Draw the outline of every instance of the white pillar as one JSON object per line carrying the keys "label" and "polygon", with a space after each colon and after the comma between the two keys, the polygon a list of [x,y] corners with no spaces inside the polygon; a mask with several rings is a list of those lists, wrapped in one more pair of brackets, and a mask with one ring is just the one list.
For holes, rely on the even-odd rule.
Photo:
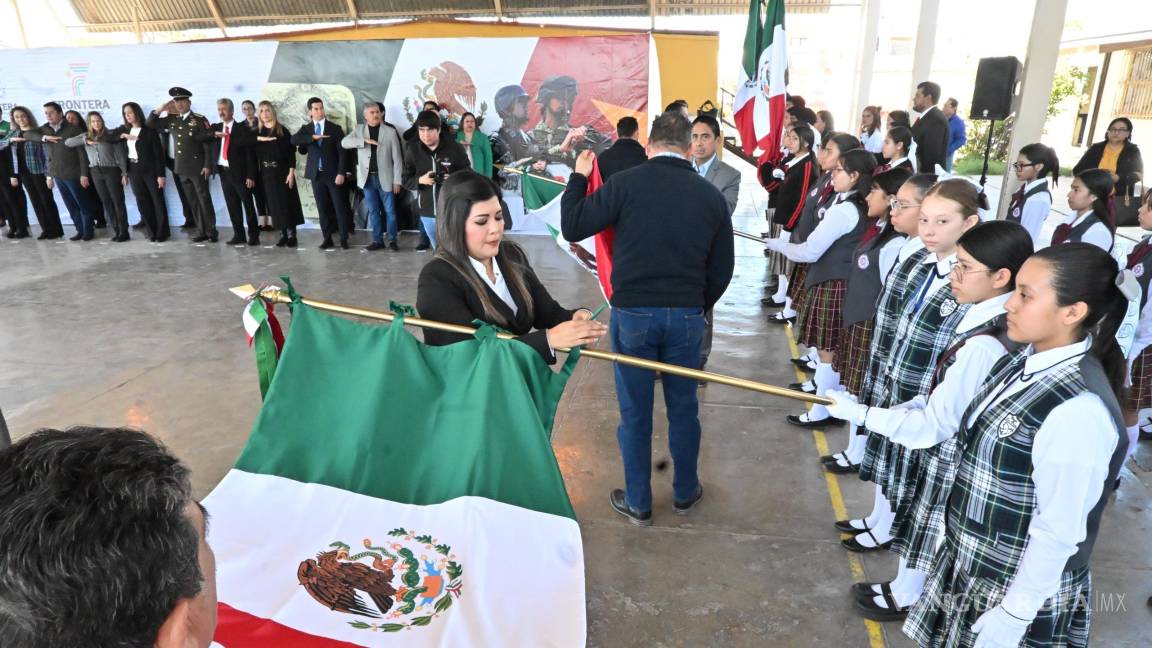
{"label": "white pillar", "polygon": [[939,11],[939,0],[922,0],[921,5],[914,53],[911,84],[908,96],[910,101],[919,83],[930,80]]}
{"label": "white pillar", "polygon": [[[1068,0],[1045,0],[1035,5],[1026,57],[1022,75],[1008,151],[1008,162],[1013,162],[1019,149],[1030,143],[1041,141],[1047,116],[1047,109],[1058,58]],[[995,207],[997,218],[1004,212],[1012,194],[1019,185],[1009,164],[1002,180],[999,201]]]}
{"label": "white pillar", "polygon": [[[870,104],[871,82],[874,72],[874,64],[878,41],[878,29],[882,0],[863,0],[862,10],[864,27],[858,46],[857,71],[855,82],[855,89],[854,100],[848,120],[843,124],[852,125],[860,123],[863,108]],[[845,126],[841,126],[840,130],[854,134],[857,132]]]}

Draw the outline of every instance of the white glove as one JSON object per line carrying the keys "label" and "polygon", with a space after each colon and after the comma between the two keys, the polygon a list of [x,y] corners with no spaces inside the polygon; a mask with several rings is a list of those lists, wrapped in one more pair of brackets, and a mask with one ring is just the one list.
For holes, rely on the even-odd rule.
{"label": "white glove", "polygon": [[765,248],[769,250],[778,252],[782,250],[784,243],[779,239],[765,239],[764,244]]}
{"label": "white glove", "polygon": [[833,404],[825,406],[832,417],[850,422],[859,425],[863,425],[868,407],[859,404],[856,397],[846,392],[837,390],[828,390],[825,395],[833,400]]}
{"label": "white glove", "polygon": [[784,180],[785,176],[784,170],[777,168],[772,171],[772,177],[780,180]]}
{"label": "white glove", "polygon": [[1015,617],[1010,614],[1001,606],[997,606],[981,615],[973,625],[971,630],[978,635],[973,648],[1015,648],[1019,645],[1031,623]]}

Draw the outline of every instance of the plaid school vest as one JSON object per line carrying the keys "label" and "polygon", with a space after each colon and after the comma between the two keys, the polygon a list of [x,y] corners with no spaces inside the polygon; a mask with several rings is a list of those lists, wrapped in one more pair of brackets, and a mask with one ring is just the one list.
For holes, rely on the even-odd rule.
{"label": "plaid school vest", "polygon": [[[929,393],[938,359],[950,345],[956,329],[970,305],[960,305],[954,299],[949,285],[945,283],[933,292],[917,312],[914,299],[907,299],[895,325],[892,341],[897,347],[888,357],[884,369],[882,384],[875,392],[880,399],[874,405],[887,407],[910,400],[918,395]],[[908,288],[914,297],[919,287],[935,272],[936,264],[924,264]]]}
{"label": "plaid school vest", "polygon": [[876,405],[874,393],[880,387],[882,372],[893,342],[896,323],[909,296],[908,285],[922,269],[922,262],[930,252],[922,248],[914,253],[901,264],[893,267],[880,293],[875,311],[873,336],[869,351],[869,360],[861,395],[861,404]]}
{"label": "plaid school vest", "polygon": [[1017,572],[1028,540],[1028,530],[1036,505],[1035,485],[1032,480],[1032,446],[1037,432],[1053,409],[1081,393],[1092,392],[1099,396],[1111,413],[1118,440],[1099,501],[1089,514],[1086,537],[1064,567],[1066,571],[1087,565],[1097,534],[1101,513],[1106,503],[1126,452],[1127,440],[1121,412],[1099,361],[1090,353],[1077,362],[1068,362],[1038,379],[1034,384],[995,403],[979,414],[969,427],[967,422],[977,408],[1010,379],[1023,371],[1027,353],[1022,349],[999,360],[963,415],[957,436],[961,458],[955,482],[949,498],[946,520],[949,534],[959,533],[979,544],[972,576],[1008,580]]}

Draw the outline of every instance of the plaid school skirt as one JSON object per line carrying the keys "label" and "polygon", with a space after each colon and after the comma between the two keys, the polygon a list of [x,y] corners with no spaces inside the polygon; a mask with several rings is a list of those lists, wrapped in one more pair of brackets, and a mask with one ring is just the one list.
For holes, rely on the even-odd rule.
{"label": "plaid school skirt", "polygon": [[1131,386],[1127,389],[1123,404],[1125,410],[1137,412],[1142,409],[1152,408],[1152,345],[1143,349],[1134,360],[1130,370]]}
{"label": "plaid school skirt", "polygon": [[[768,272],[771,276],[782,275],[788,275],[790,271],[790,262],[786,256],[779,252],[773,251],[767,251],[768,268]],[[771,217],[769,214],[768,219],[768,230],[771,238],[778,238],[783,231],[781,225],[771,221]]]}
{"label": "plaid school skirt", "polygon": [[907,560],[908,567],[927,572],[931,568],[938,548],[943,541],[945,530],[945,519],[948,497],[955,480],[959,459],[958,445],[954,437],[936,446],[921,451],[918,472],[911,486],[909,511],[892,527],[893,537],[891,550]]}
{"label": "plaid school skirt", "polygon": [[[1001,602],[1012,577],[1008,576],[999,581],[974,577],[965,569],[982,549],[975,543],[958,542],[951,537],[938,554],[922,596],[912,608],[902,630],[922,648],[972,648],[976,638],[971,628],[980,615]],[[1086,567],[1062,573],[1058,592],[1044,604],[1025,635],[1021,645],[1029,647],[1080,648],[1088,645],[1091,616],[1092,593],[1090,571]]]}
{"label": "plaid school skirt", "polygon": [[789,284],[787,296],[792,299],[792,308],[798,312],[801,312],[803,304],[806,299],[807,292],[805,286],[805,282],[808,270],[808,264],[804,263],[793,263],[792,268],[789,274]]}
{"label": "plaid school skirt", "polygon": [[874,318],[848,326],[843,332],[836,358],[836,366],[841,375],[841,381],[847,392],[860,397],[862,390],[870,355],[869,351],[874,330]]}
{"label": "plaid school skirt", "polygon": [[895,514],[893,529],[903,523],[903,519],[908,515],[916,492],[916,483],[920,476],[920,458],[924,451],[910,449],[891,441],[886,437],[869,431],[865,444],[865,453],[860,465],[859,476],[861,480],[870,481],[878,485],[890,504]]}
{"label": "plaid school skirt", "polygon": [[842,308],[846,287],[846,281],[838,279],[834,279],[816,285],[807,291],[808,296],[797,319],[799,326],[797,340],[800,344],[828,351],[835,351],[839,348],[843,331]]}

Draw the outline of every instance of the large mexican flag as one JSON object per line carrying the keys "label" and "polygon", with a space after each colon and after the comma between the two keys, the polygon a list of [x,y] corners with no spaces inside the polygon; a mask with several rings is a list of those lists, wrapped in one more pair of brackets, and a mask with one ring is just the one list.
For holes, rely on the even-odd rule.
{"label": "large mexican flag", "polygon": [[581,537],[549,439],[555,408],[577,356],[554,374],[527,344],[496,338],[493,328],[482,329],[474,340],[443,347],[426,347],[400,324],[377,326],[347,321],[295,303],[288,338],[249,442],[236,464],[204,502],[211,516],[209,541],[217,556],[219,615],[216,643],[225,647],[325,648],[339,646],[582,646],[585,641],[584,575]]}
{"label": "large mexican flag", "polygon": [[786,41],[784,26],[785,0],[767,0],[767,10],[764,9],[765,0],[751,0],[737,91],[733,103],[734,120],[740,133],[742,146],[746,154],[753,155],[758,149],[760,161],[775,161],[779,158],[785,111],[787,62]]}

